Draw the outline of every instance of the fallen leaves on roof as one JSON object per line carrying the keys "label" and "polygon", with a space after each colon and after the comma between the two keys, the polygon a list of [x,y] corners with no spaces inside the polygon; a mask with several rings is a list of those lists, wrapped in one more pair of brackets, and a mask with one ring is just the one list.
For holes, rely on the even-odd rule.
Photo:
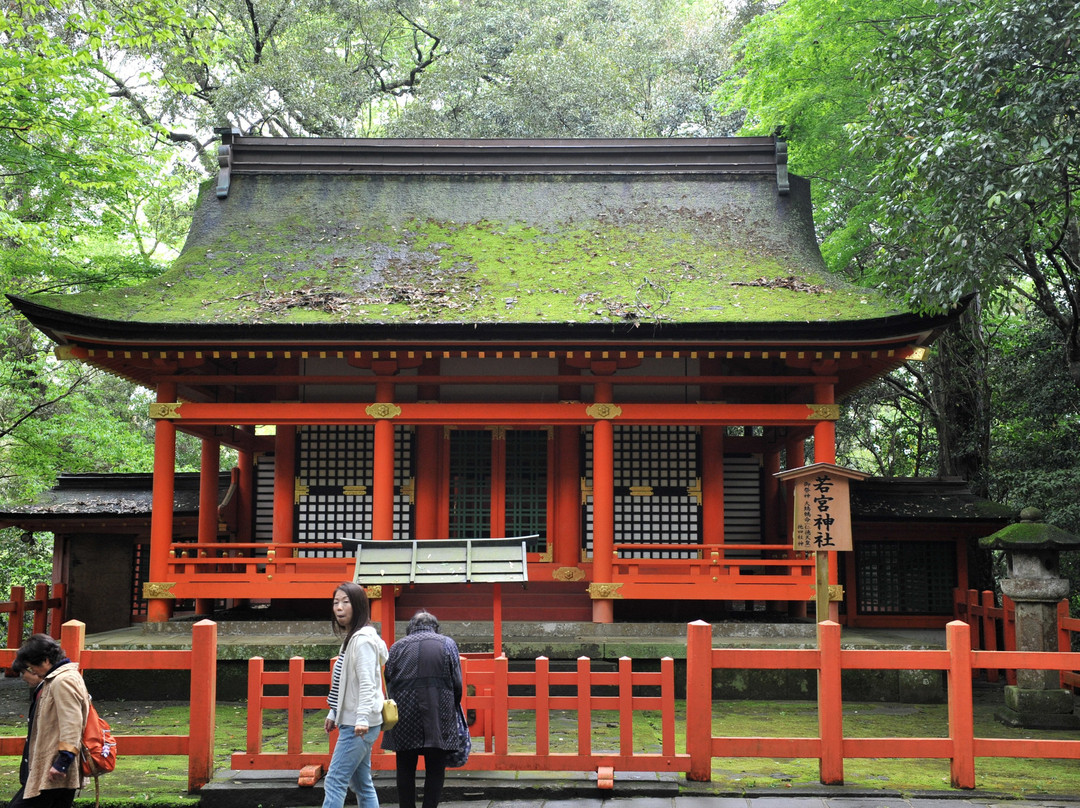
{"label": "fallen leaves on roof", "polygon": [[755,280],[746,282],[734,281],[729,284],[732,286],[741,286],[780,289],[818,294],[827,294],[830,290],[823,286],[807,283],[794,276],[768,278],[762,277]]}

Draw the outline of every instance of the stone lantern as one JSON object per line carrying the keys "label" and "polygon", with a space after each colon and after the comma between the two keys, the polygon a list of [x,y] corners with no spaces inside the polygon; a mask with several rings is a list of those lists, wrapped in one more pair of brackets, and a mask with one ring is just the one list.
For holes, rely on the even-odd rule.
{"label": "stone lantern", "polygon": [[[980,540],[982,549],[1002,550],[1007,553],[1008,575],[1000,584],[1002,592],[1015,603],[1016,648],[1020,651],[1057,651],[1057,604],[1069,594],[1069,581],[1059,576],[1059,552],[1080,549],[1080,538],[1056,527],[1043,523],[1041,511],[1026,507],[1020,514],[1022,520]],[[1005,687],[1005,705],[996,715],[997,719],[1008,726],[1046,729],[1072,729],[1080,727],[1080,718],[1074,714],[1073,693],[1060,687],[1060,673],[1055,670],[1030,670],[1018,669],[1016,673],[1017,685]]]}

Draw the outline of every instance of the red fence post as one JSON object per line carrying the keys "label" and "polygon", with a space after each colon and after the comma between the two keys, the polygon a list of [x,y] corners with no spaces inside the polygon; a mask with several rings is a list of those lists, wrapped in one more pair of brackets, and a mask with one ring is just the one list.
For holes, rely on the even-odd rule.
{"label": "red fence post", "polygon": [[264,659],[260,657],[249,658],[247,686],[247,733],[246,752],[250,755],[257,755],[261,753],[263,672],[265,666]]}
{"label": "red fence post", "polygon": [[[1057,634],[1057,651],[1065,653],[1071,652],[1072,648],[1071,633],[1067,623],[1070,616],[1070,607],[1067,597],[1058,603],[1056,612]],[[1060,671],[1059,682],[1062,689],[1071,689],[1071,685],[1067,681],[1068,677],[1066,671]],[[1006,650],[1016,650],[1009,649],[1007,644]]]}
{"label": "red fence post", "polygon": [[586,756],[590,755],[592,750],[591,742],[591,660],[587,657],[577,657],[577,678],[576,676],[578,738],[577,751],[579,755]]}
{"label": "red fence post", "polygon": [[688,624],[687,639],[686,708],[686,749],[690,759],[687,780],[707,782],[711,781],[712,747],[712,628],[709,623],[698,620]]}
{"label": "red fence post", "polygon": [[969,630],[971,638],[971,645],[974,649],[982,647],[979,635],[979,623],[977,616],[979,598],[978,591],[970,588],[967,592],[967,604],[966,621],[969,626]]}
{"label": "red fence post", "polygon": [[550,662],[548,658],[542,656],[535,659],[535,716],[536,752],[537,756],[545,757],[550,754]]}
{"label": "red fence post", "polygon": [[304,715],[303,706],[305,661],[303,657],[295,656],[289,659],[287,694],[287,750],[289,754],[300,754],[303,750],[303,733]]}
{"label": "red fence post", "polygon": [[508,750],[509,709],[508,660],[504,655],[494,660],[492,721],[494,737],[492,743],[494,752],[499,755],[506,755]]}
{"label": "red fence post", "polygon": [[85,644],[85,624],[77,620],[72,620],[63,624],[61,631],[60,643],[67,656],[72,662],[79,663]]}
{"label": "red fence post", "polygon": [[970,631],[962,621],[952,621],[947,626],[946,646],[949,652],[950,666],[948,673],[948,698],[949,736],[953,746],[953,754],[951,760],[951,780],[953,788],[975,788],[974,755],[974,729],[972,692],[973,662]]}
{"label": "red fence post", "polygon": [[214,768],[214,749],[216,722],[217,636],[217,624],[210,620],[202,620],[194,624],[192,630],[190,716],[190,731],[188,755],[188,792],[196,791],[212,779]]}
{"label": "red fence post", "polygon": [[675,689],[674,658],[664,656],[661,660],[661,718],[662,752],[663,756],[675,756]]}
{"label": "red fence post", "polygon": [[[1002,595],[1003,626],[1004,650],[1009,651],[1016,651],[1015,604],[1008,596]],[[1016,668],[1005,669],[1006,684],[1016,686]]]}
{"label": "red fence post", "polygon": [[820,783],[827,785],[838,785],[844,782],[843,733],[840,643],[841,626],[833,621],[818,622],[818,640],[820,657],[818,679],[818,703],[820,746]]}
{"label": "red fence post", "polygon": [[38,583],[35,588],[35,593],[34,600],[36,603],[34,610],[33,629],[33,633],[46,633],[48,612],[47,605],[49,594],[49,585],[44,583]]}
{"label": "red fence post", "polygon": [[25,614],[25,588],[20,586],[11,586],[10,598],[12,606],[9,618],[8,626],[7,647],[11,649],[18,649],[22,643],[23,626]]}
{"label": "red fence post", "polygon": [[66,585],[62,583],[57,583],[53,585],[53,599],[56,605],[51,608],[49,623],[51,636],[58,639],[64,618],[66,595]]}
{"label": "red fence post", "polygon": [[618,661],[618,672],[619,686],[618,690],[619,706],[620,752],[623,756],[633,756],[633,692],[632,659],[623,655]]}
{"label": "red fence post", "polygon": [[[991,651],[998,651],[997,634],[997,627],[993,617],[993,611],[995,607],[995,596],[993,591],[984,590],[981,595],[982,650]],[[995,683],[999,680],[999,669],[986,669],[985,674],[988,682]]]}

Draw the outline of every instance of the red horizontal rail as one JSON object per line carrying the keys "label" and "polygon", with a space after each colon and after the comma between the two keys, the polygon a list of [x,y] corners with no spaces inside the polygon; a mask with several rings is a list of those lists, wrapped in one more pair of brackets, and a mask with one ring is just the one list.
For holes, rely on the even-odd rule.
{"label": "red horizontal rail", "polygon": [[[509,671],[507,658],[461,658],[464,688],[462,708],[477,715],[472,734],[485,739],[483,748],[475,750],[465,768],[485,770],[594,770],[604,766],[626,771],[684,771],[690,758],[675,753],[674,661],[665,657],[658,672],[633,671],[630,658],[620,658],[617,672],[592,671],[590,659],[579,658],[575,672],[551,672],[546,658],[538,658],[532,671]],[[265,671],[262,658],[249,660],[248,705],[248,731],[245,751],[232,754],[232,766],[237,769],[268,770],[318,764],[327,765],[334,744],[325,752],[308,752],[303,747],[303,710],[326,706],[324,697],[304,696],[304,689],[312,684],[329,685],[329,672],[307,672],[303,658],[293,657],[287,673]],[[548,730],[551,710],[578,711],[577,752],[551,752]],[[511,754],[507,742],[510,710],[531,710],[536,712],[535,750]],[[644,711],[661,713],[661,754],[634,751],[633,714]],[[619,750],[592,750],[591,734],[592,713],[601,710],[617,713],[620,727]],[[274,709],[287,711],[286,753],[262,750],[263,713]],[[372,761],[374,769],[393,769],[394,754],[377,749]],[[634,690],[646,687],[660,688],[660,695],[634,695]],[[574,689],[574,695],[551,696],[551,687]],[[287,687],[286,695],[266,696],[267,687]],[[532,695],[510,694],[510,687],[532,689]],[[617,695],[595,694],[595,688],[617,688]]]}
{"label": "red horizontal rail", "polygon": [[[950,760],[952,784],[959,788],[975,788],[975,757],[1046,758],[1080,759],[1080,740],[996,739],[974,737],[972,681],[977,672],[1004,668],[1066,671],[1080,668],[1080,652],[973,650],[971,626],[957,620],[947,626],[947,650],[895,649],[841,649],[839,624],[827,621],[819,624],[818,649],[711,649],[711,626],[699,620],[689,625],[687,639],[687,750],[690,757],[689,779],[710,780],[712,757],[807,757],[819,759],[821,783],[842,784],[844,758],[942,758]],[[819,737],[752,738],[712,736],[711,672],[718,668],[761,669],[805,669],[818,671]],[[938,738],[843,738],[841,683],[843,671],[856,669],[943,670],[948,672],[949,737]]]}
{"label": "red horizontal rail", "polygon": [[[190,670],[189,731],[187,735],[117,735],[118,752],[125,757],[172,755],[188,757],[188,789],[193,792],[211,780],[213,764],[217,669],[217,625],[206,619],[192,625],[191,650],[98,650],[85,648],[85,624],[73,619],[62,626],[60,642],[70,659],[79,664],[81,670]],[[0,741],[0,754],[21,754],[23,739],[19,738],[17,752],[10,741]]]}

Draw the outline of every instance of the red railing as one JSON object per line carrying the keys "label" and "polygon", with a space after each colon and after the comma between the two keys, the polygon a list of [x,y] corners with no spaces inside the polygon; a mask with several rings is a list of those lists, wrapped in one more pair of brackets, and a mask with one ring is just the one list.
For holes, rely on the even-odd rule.
{"label": "red railing", "polygon": [[[1073,634],[1080,631],[1080,618],[1074,618],[1070,616],[1070,604],[1067,598],[1058,603],[1057,614],[1058,636],[1058,651],[1063,652],[1071,652],[1073,647]],[[1061,677],[1061,686],[1075,692],[1080,689],[1080,671],[1063,671]]]}
{"label": "red railing", "polygon": [[[101,650],[85,648],[85,624],[74,620],[63,624],[60,639],[62,647],[72,661],[79,663],[81,670],[174,670],[190,672],[190,725],[188,735],[120,735],[116,737],[118,754],[123,757],[175,755],[188,757],[188,788],[193,792],[211,780],[214,769],[213,764],[217,667],[217,624],[206,619],[192,625],[191,650]],[[0,755],[21,756],[25,737],[0,737]],[[0,666],[9,667],[16,653],[13,649],[0,650]]]}
{"label": "red railing", "polygon": [[[954,594],[954,615],[956,619],[966,622],[970,627],[972,648],[976,650],[993,651],[999,650],[1016,651],[1015,620],[1015,605],[1006,595],[1001,606],[996,605],[995,592],[988,590],[978,591],[973,589],[967,590],[955,589]],[[999,670],[991,669],[984,672],[987,682],[998,682],[1001,674]],[[1015,669],[1006,669],[1004,673],[1008,684],[1016,685]]]}
{"label": "red railing", "polygon": [[[828,621],[819,624],[818,649],[711,649],[711,625],[697,620],[688,628],[686,746],[691,759],[687,779],[709,781],[712,757],[818,758],[822,784],[842,784],[844,758],[938,758],[950,760],[952,786],[959,788],[975,788],[975,758],[984,757],[1080,759],[1080,740],[1056,740],[974,737],[972,682],[977,671],[999,669],[1074,670],[1080,668],[1080,653],[999,651],[972,650],[970,626],[957,620],[947,625],[947,650],[841,649],[841,625]],[[712,671],[718,669],[797,669],[818,671],[818,737],[716,737],[712,735]],[[948,736],[907,738],[848,738],[843,735],[841,672],[855,669],[882,670],[941,670],[947,672]]]}
{"label": "red railing", "polygon": [[[814,559],[796,554],[784,545],[726,543],[722,545],[680,544],[615,544],[613,563],[613,582],[620,584],[622,597],[645,599],[670,597],[671,586],[680,586],[684,598],[736,600],[806,600],[812,598]],[[341,552],[340,542],[269,543],[265,542],[176,542],[170,547],[168,577],[174,582],[173,593],[179,598],[266,597],[297,598],[323,598],[328,587],[352,577],[355,561],[351,555],[317,557],[309,554]],[[688,558],[637,558],[643,552],[682,554]],[[529,561],[532,569],[555,564],[538,559]]]}
{"label": "red railing", "polygon": [[[462,657],[463,709],[477,716],[471,732],[483,741],[482,748],[473,748],[466,770],[569,770],[596,771],[610,785],[613,771],[685,771],[689,757],[676,751],[675,694],[674,661],[668,657],[660,661],[660,671],[634,671],[629,657],[620,659],[617,671],[593,671],[589,658],[578,658],[575,672],[551,672],[548,658],[539,657],[531,671],[510,671],[506,657],[482,659]],[[240,770],[291,769],[328,765],[334,738],[327,752],[304,752],[304,709],[326,709],[325,696],[305,696],[306,689],[313,686],[329,687],[330,670],[307,671],[302,658],[291,658],[288,671],[266,671],[261,657],[249,661],[247,742],[245,751],[232,755],[232,768]],[[660,714],[660,753],[634,749],[634,714],[647,711]],[[263,712],[269,710],[288,710],[285,752],[263,752]],[[592,743],[592,724],[595,711],[612,711],[619,722],[619,749],[596,750]],[[552,749],[549,729],[554,711],[576,711],[576,740],[572,752]],[[510,714],[515,711],[529,711],[534,715],[535,734],[530,750],[509,750]],[[377,748],[372,764],[376,770],[394,769],[393,754]],[[286,695],[266,695],[267,688],[286,688]],[[634,695],[647,687],[656,695]],[[615,692],[604,696],[596,690],[611,688]]]}
{"label": "red railing", "polygon": [[32,633],[47,633],[59,639],[65,604],[65,585],[60,583],[54,584],[51,597],[49,591],[49,584],[40,583],[35,586],[34,598],[27,600],[25,588],[21,586],[11,586],[10,601],[0,602],[0,614],[7,614],[7,649],[18,649],[25,639],[26,619],[27,613],[33,613]]}
{"label": "red railing", "polygon": [[[944,650],[842,649],[840,624],[820,623],[817,649],[712,648],[712,626],[699,620],[687,626],[686,753],[676,753],[674,660],[664,657],[657,672],[634,671],[630,658],[620,659],[617,671],[593,671],[590,659],[579,658],[574,671],[551,672],[547,658],[538,658],[532,670],[510,671],[506,657],[461,659],[466,691],[462,706],[476,714],[473,736],[484,739],[465,768],[484,771],[519,770],[597,771],[600,786],[612,786],[615,771],[682,771],[692,780],[710,780],[713,757],[817,758],[822,784],[842,784],[845,758],[948,758],[953,787],[974,789],[976,758],[1045,758],[1080,759],[1080,740],[975,737],[972,681],[983,671],[1007,669],[1057,670],[1063,673],[1080,670],[1080,652],[985,651],[973,649],[971,626],[957,620],[946,626],[947,646]],[[83,649],[85,626],[74,621],[65,624],[61,640],[69,655],[88,669],[176,669],[192,671],[191,728],[189,736],[123,736],[118,739],[123,756],[172,754],[189,756],[189,786],[193,791],[209,780],[212,773],[217,625],[207,620],[193,626],[192,651],[103,651]],[[331,670],[306,671],[303,658],[294,657],[285,672],[266,672],[260,657],[249,661],[248,748],[231,756],[235,769],[299,769],[314,765],[326,766],[333,748],[324,752],[304,751],[304,710],[325,709],[325,697],[305,694],[310,687],[328,688]],[[844,736],[842,678],[847,670],[935,670],[947,673],[948,731],[944,737],[849,738]],[[818,732],[814,737],[726,737],[713,735],[713,671],[719,669],[762,670],[811,670],[817,672]],[[262,749],[263,716],[266,710],[287,710],[287,751],[269,754]],[[634,722],[641,711],[660,714],[660,752],[634,747]],[[552,716],[557,710],[577,714],[571,749],[554,749],[551,739]],[[592,730],[597,711],[608,711],[603,720],[618,723],[618,749],[594,749]],[[536,736],[522,749],[510,749],[511,713],[531,712]],[[0,755],[19,755],[23,738],[0,738]],[[379,750],[372,761],[375,769],[392,769],[394,755]],[[0,664],[10,664],[12,650],[0,650]],[[284,689],[286,695],[266,695],[267,688]]]}

